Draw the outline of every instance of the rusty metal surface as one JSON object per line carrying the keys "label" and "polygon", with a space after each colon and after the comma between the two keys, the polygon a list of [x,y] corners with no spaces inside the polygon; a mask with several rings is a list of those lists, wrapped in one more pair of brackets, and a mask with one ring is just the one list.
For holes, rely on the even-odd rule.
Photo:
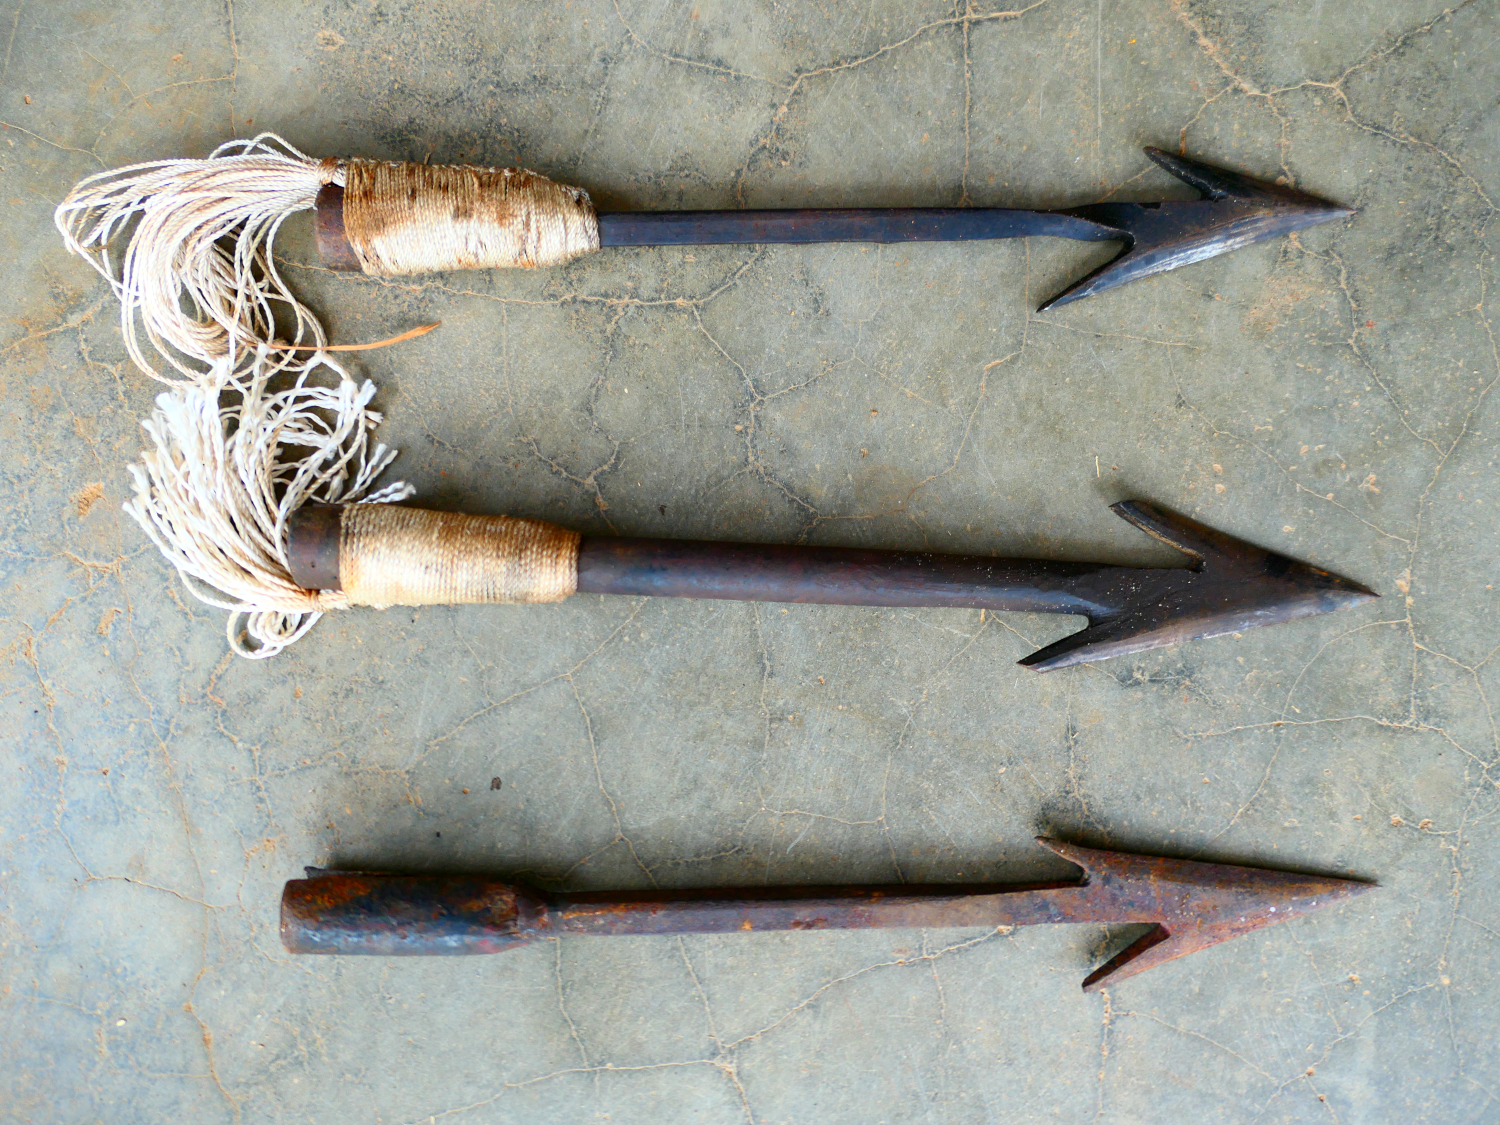
{"label": "rusty metal surface", "polygon": [[319,190],[315,205],[314,235],[320,261],[329,269],[344,271],[361,270],[361,262],[346,234],[343,207],[345,191],[339,184],[327,183]]}
{"label": "rusty metal surface", "polygon": [[546,893],[522,886],[468,877],[325,872],[286,884],[282,897],[281,934],[284,947],[292,953],[395,956],[489,954],[545,937],[714,934],[809,930],[991,928],[1067,923],[1149,924],[1153,928],[1084,979],[1084,989],[1090,992],[1203,948],[1362,894],[1374,885],[1346,879],[1093,849],[1039,837],[1037,842],[1084,869],[1079,883],[716,888],[621,892]]}
{"label": "rusty metal surface", "polygon": [[526,895],[522,889],[494,881],[460,877],[409,878],[371,873],[349,874],[335,873],[288,883],[282,899],[280,928],[283,947],[294,953],[366,954],[387,956],[484,954],[497,952],[529,939],[518,918],[518,900]]}
{"label": "rusty metal surface", "polygon": [[341,590],[339,559],[342,509],[336,505],[307,504],[295,511],[289,521],[288,564],[293,580],[304,589],[319,590]]}

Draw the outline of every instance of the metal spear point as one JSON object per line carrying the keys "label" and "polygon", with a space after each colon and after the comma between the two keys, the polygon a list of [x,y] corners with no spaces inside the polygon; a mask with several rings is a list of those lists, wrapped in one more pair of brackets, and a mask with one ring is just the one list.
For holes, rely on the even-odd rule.
{"label": "metal spear point", "polygon": [[[1134,203],[1102,203],[1056,211],[992,208],[788,209],[771,210],[631,212],[598,213],[600,247],[848,242],[967,241],[1043,236],[1095,242],[1116,241],[1125,244],[1119,256],[1039,307],[1045,310],[1134,280],[1213,257],[1257,242],[1353,214],[1352,209],[1291,189],[1149,147],[1143,150],[1152,161],[1199,192],[1199,200]],[[358,270],[361,264],[343,230],[344,188],[331,184],[320,190],[316,206],[317,245],[323,264],[333,269]]]}
{"label": "metal spear point", "polygon": [[283,894],[280,926],[283,945],[291,953],[394,956],[487,954],[553,936],[734,933],[760,931],[888,928],[1001,927],[1059,923],[1149,924],[1152,928],[1084,979],[1084,991],[1094,991],[1191,952],[1359,895],[1374,884],[1330,877],[1089,849],[1038,836],[1038,843],[1084,869],[1084,879],[1073,883],[819,887],[765,887],[629,892],[550,893],[481,878],[328,872],[307,868],[308,879],[288,881]]}
{"label": "metal spear point", "polygon": [[[1144,568],[1095,563],[788,545],[768,545],[629,538],[584,538],[577,559],[578,593],[894,607],[948,607],[1087,616],[1089,626],[1029,655],[1019,663],[1039,672],[1326,613],[1367,602],[1379,595],[1357,583],[1240,540],[1143,500],[1113,504],[1117,515],[1193,558],[1189,568]],[[311,504],[291,516],[288,547],[291,576],[304,589],[339,590],[340,508]]]}

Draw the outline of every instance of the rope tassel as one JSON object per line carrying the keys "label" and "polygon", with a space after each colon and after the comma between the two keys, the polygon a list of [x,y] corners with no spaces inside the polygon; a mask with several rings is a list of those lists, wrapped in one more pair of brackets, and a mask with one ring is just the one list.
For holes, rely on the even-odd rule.
{"label": "rope tassel", "polygon": [[[234,141],[218,147],[207,160],[158,160],[103,172],[81,181],[58,206],[54,220],[69,249],[83,256],[111,285],[121,304],[121,324],[127,351],[139,368],[165,382],[182,385],[225,379],[238,380],[259,344],[270,344],[278,306],[295,322],[292,343],[318,346],[327,342],[319,321],[284,283],[269,252],[275,234],[288,216],[313,207],[320,188],[340,176],[337,167],[312,159],[269,133],[247,141]],[[276,367],[306,370],[317,364],[315,356],[282,354]],[[164,373],[148,362],[137,327],[138,316],[148,342],[171,368]],[[111,246],[123,236],[125,245],[116,265]],[[227,373],[219,363],[227,356],[231,361]]]}
{"label": "rope tassel", "polygon": [[230,646],[242,656],[258,659],[272,656],[305,634],[325,611],[350,605],[345,593],[302,589],[291,577],[288,556],[288,520],[308,502],[381,504],[407,499],[415,490],[400,481],[370,493],[371,485],[398,453],[369,440],[382,415],[368,407],[376,388],[370,381],[360,386],[325,356],[315,361],[339,375],[338,387],[307,385],[305,371],[288,390],[271,391],[269,381],[278,370],[262,347],[253,354],[241,395],[232,405],[221,405],[222,382],[229,376],[227,359],[211,371],[221,385],[178,389],[158,395],[154,412],[142,425],[153,445],[129,468],[136,492],[122,507],[140,524],[197,600],[231,612],[227,627]]}
{"label": "rope tassel", "polygon": [[[83,256],[110,283],[121,303],[121,324],[128,353],[141,370],[171,385],[242,384],[252,365],[302,374],[317,366],[326,337],[317,318],[286,285],[272,257],[272,243],[286,217],[313,208],[322,189],[344,194],[344,234],[365,274],[387,276],[476,267],[528,267],[560,264],[599,247],[597,218],[586,193],[523,170],[312,158],[271,133],[223,144],[207,158],[154,161],[102,172],[80,182],[58,206],[54,220],[69,249]],[[276,340],[276,314],[292,329],[289,343]],[[164,372],[147,359],[147,345],[167,362]],[[118,259],[111,249],[123,240]]]}

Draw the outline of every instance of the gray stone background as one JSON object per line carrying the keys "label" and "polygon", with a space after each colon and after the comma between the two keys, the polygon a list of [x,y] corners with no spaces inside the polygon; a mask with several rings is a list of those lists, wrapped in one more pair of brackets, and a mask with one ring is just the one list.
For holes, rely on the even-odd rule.
{"label": "gray stone background", "polygon": [[[1042,0],[1012,12],[937,3],[536,3],[13,0],[0,11],[0,576],[0,1020],[0,1121],[267,1122],[1484,1121],[1500,1121],[1497,727],[1495,194],[1500,185],[1496,4]],[[222,614],[190,600],[120,505],[156,385],[125,362],[113,297],[56,238],[50,211],[76,180],[103,167],[209,149],[266,128],[313,153],[528,166],[589,189],[603,209],[874,204],[1055,205],[1188,194],[1141,157],[1143,143],[1186,152],[1359,206],[1358,216],[1037,316],[1035,306],[1111,252],[1068,242],[608,251],[556,271],[458,274],[391,284],[320,271],[305,216],[288,223],[279,252],[338,340],[371,340],[441,318],[424,340],[363,356],[404,475],[429,505],[545,517],[587,532],[907,547],[1169,564],[1181,559],[1110,515],[1108,501],[1143,496],[1378,588],[1382,601],[1345,613],[1038,677],[1013,662],[1078,619],[578,597],[560,607],[351,611],[265,664],[227,656]],[[1356,903],[1223,945],[1086,997],[1079,980],[1131,934],[1094,927],[561,941],[470,960],[294,960],[277,941],[279,888],[305,864],[495,872],[562,887],[1065,878],[1071,869],[1030,842],[1041,831],[1100,846],[1357,875],[1384,886]]]}

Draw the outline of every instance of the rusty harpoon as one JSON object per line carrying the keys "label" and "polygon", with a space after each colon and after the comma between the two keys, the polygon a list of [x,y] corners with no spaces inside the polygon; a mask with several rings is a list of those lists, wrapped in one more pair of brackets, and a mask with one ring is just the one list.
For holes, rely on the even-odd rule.
{"label": "rusty harpoon", "polygon": [[280,923],[283,944],[291,953],[392,956],[488,954],[547,937],[572,935],[706,934],[763,931],[892,928],[1000,927],[1058,923],[1149,924],[1152,928],[1089,975],[1082,984],[1086,992],[1096,990],[1188,953],[1356,896],[1375,884],[1340,878],[1098,850],[1038,837],[1039,843],[1084,869],[1084,880],[1072,883],[739,888],[567,893],[550,893],[473,876],[424,876],[308,871],[310,877],[285,884]]}

